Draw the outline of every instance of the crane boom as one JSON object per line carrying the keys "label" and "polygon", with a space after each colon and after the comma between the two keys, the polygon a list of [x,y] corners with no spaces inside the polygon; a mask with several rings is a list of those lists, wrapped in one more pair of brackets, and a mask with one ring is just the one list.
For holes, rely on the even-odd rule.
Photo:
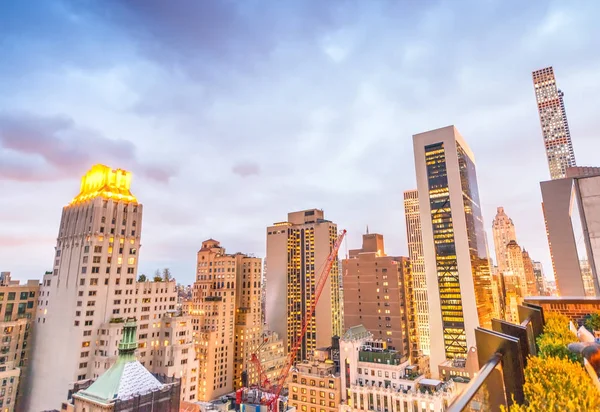
{"label": "crane boom", "polygon": [[273,405],[276,405],[291,368],[295,361],[299,350],[308,327],[313,319],[317,303],[328,279],[333,264],[336,259],[342,242],[346,234],[346,230],[342,230],[334,243],[332,250],[327,259],[326,264],[319,278],[315,289],[314,300],[311,304],[310,308],[306,315],[301,332],[298,336],[292,350],[288,356],[288,361],[282,370],[276,382],[275,394],[267,403],[269,410],[274,410]]}

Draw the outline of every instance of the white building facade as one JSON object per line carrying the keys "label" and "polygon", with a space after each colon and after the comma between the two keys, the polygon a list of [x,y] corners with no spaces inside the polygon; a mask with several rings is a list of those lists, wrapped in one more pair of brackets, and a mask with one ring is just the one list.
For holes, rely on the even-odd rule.
{"label": "white building facade", "polygon": [[112,364],[118,355],[118,346],[121,323],[125,317],[138,317],[140,340],[140,360],[151,368],[152,353],[143,349],[151,347],[152,337],[163,313],[175,309],[177,296],[174,282],[136,282],[142,223],[143,207],[130,192],[131,174],[121,169],[113,170],[107,166],[96,165],[83,177],[80,192],[63,210],[55,251],[53,271],[46,274],[43,279],[35,324],[31,388],[25,399],[24,410],[38,412],[42,410],[59,408],[74,383],[97,377]]}
{"label": "white building facade", "polygon": [[438,380],[428,379],[417,367],[402,359],[397,358],[394,353],[378,347],[380,342],[373,340],[373,335],[360,325],[350,328],[341,340],[340,345],[342,396],[342,404],[339,411],[346,412],[371,411],[406,412],[438,412],[445,411],[457,394],[454,382],[451,380],[445,383]]}

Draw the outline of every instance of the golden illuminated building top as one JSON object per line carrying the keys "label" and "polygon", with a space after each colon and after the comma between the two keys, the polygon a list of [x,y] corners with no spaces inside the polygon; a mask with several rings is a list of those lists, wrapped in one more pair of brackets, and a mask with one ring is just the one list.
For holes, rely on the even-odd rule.
{"label": "golden illuminated building top", "polygon": [[84,202],[91,199],[99,197],[118,201],[133,202],[137,203],[137,198],[130,193],[131,177],[131,172],[121,169],[112,169],[106,165],[96,164],[82,177],[80,193],[69,203],[71,205]]}

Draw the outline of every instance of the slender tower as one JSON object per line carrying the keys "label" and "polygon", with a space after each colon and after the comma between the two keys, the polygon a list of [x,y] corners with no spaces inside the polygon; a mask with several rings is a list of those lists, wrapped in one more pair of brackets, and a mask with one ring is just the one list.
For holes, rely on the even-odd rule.
{"label": "slender tower", "polygon": [[430,360],[432,373],[436,378],[439,374],[437,367],[447,359],[466,358],[468,348],[475,346],[475,330],[476,326],[491,327],[491,319],[494,311],[490,269],[480,204],[474,156],[464,140],[453,125],[413,136],[414,150],[420,213],[422,226],[423,246],[428,293],[431,351]]}
{"label": "slender tower", "polygon": [[552,180],[566,177],[567,168],[576,166],[576,162],[569,129],[563,98],[563,92],[557,88],[554,72],[552,67],[547,67],[533,72],[533,80],[537,103],[541,127],[551,176]]}
{"label": "slender tower", "polygon": [[430,352],[430,336],[429,313],[427,293],[427,286],[423,250],[423,246],[418,190],[404,191],[404,205],[409,256],[412,268],[413,280],[414,285],[413,289],[416,312],[418,340],[420,350],[423,355],[429,356]]}

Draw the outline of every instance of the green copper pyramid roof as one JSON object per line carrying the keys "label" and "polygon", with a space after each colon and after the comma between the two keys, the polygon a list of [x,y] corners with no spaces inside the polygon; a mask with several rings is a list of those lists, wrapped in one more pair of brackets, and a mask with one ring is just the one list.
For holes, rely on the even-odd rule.
{"label": "green copper pyramid roof", "polygon": [[136,331],[137,327],[135,321],[128,320],[124,325],[123,330],[123,337],[119,345],[119,356],[116,362],[89,387],[87,389],[77,392],[74,396],[88,399],[98,403],[109,404],[118,399],[122,400],[157,390],[164,387],[141,363],[135,359],[135,350],[137,346]]}

